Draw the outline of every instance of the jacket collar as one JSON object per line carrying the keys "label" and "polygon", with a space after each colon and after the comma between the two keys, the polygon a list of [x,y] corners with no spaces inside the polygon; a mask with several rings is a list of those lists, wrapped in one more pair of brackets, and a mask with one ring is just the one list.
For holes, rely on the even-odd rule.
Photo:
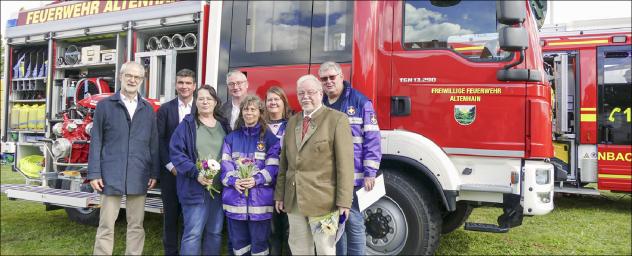
{"label": "jacket collar", "polygon": [[[139,94],[137,94],[137,96],[138,104],[137,109],[147,106],[150,107],[148,102]],[[120,90],[110,97],[110,100],[115,101],[117,101],[124,106],[125,106],[121,97]]]}
{"label": "jacket collar", "polygon": [[[343,89],[340,96],[338,97],[337,101],[343,101],[343,103],[346,102],[350,95],[351,91],[351,85],[348,81],[344,80],[343,83]],[[328,102],[329,100],[326,94],[325,94],[323,98],[323,103],[325,103],[329,104]]]}
{"label": "jacket collar", "polygon": [[248,127],[244,126],[240,129],[247,135],[250,136],[254,135],[258,135],[260,133],[261,129],[261,125],[262,124],[258,123],[253,127]]}
{"label": "jacket collar", "polygon": [[341,98],[348,99],[350,95],[351,91],[351,85],[347,80],[343,81],[343,85],[344,85],[343,91],[339,100]]}
{"label": "jacket collar", "polygon": [[314,112],[308,125],[309,125],[306,132],[304,137],[302,137],[302,118],[299,118],[297,124],[295,128],[295,140],[297,148],[300,151],[303,146],[308,139],[315,133],[318,128],[318,124],[321,117],[325,111],[329,111],[329,107],[322,105],[321,108]]}

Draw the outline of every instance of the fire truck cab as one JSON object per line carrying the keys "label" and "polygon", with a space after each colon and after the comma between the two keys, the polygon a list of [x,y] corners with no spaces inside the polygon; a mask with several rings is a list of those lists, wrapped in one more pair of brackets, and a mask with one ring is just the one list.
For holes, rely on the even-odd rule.
{"label": "fire truck cab", "polygon": [[[551,161],[555,166],[556,192],[587,194],[599,194],[599,190],[608,190],[616,192],[632,193],[632,126],[631,122],[632,82],[631,65],[632,61],[631,30],[628,19],[628,28],[580,30],[567,31],[563,29],[551,28],[542,34],[542,42],[545,62],[550,75],[555,96],[553,131],[554,137],[555,156]],[[597,183],[597,189],[584,187],[592,183]]]}

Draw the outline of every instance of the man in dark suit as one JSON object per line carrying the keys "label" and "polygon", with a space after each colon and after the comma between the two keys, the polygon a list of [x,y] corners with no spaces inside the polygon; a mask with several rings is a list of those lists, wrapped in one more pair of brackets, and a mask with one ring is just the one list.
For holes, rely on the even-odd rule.
{"label": "man in dark suit", "polygon": [[159,174],[158,134],[156,124],[156,117],[152,105],[138,93],[144,79],[145,70],[143,66],[136,62],[131,61],[122,65],[119,78],[121,87],[120,91],[109,97],[98,102],[94,115],[89,157],[87,178],[94,190],[102,193],[100,203],[100,221],[96,234],[93,255],[111,255],[113,250],[115,222],[118,216],[123,196],[126,196],[126,207],[127,231],[125,255],[142,255],[144,246],[145,234],[143,226],[146,194],[148,189],[154,188]]}
{"label": "man in dark suit", "polygon": [[187,69],[182,69],[176,73],[176,85],[177,97],[161,106],[157,115],[157,124],[160,143],[159,147],[161,167],[160,178],[161,192],[161,196],[163,204],[163,243],[165,255],[178,255],[178,248],[179,235],[178,221],[181,214],[181,207],[177,196],[176,179],[177,172],[175,167],[170,161],[168,146],[173,132],[186,115],[190,113],[193,107],[193,95],[196,88],[196,80],[194,71]]}
{"label": "man in dark suit", "polygon": [[[275,192],[275,206],[278,211],[287,211],[290,230],[288,241],[293,255],[313,255],[315,248],[318,255],[336,255],[335,235],[330,235],[318,230],[319,220],[323,216],[337,211],[341,215],[348,217],[349,209],[352,205],[354,178],[354,162],[352,138],[348,119],[346,115],[323,105],[323,90],[319,80],[312,75],[304,75],[297,82],[297,95],[303,111],[291,117],[288,122],[282,148]],[[336,224],[339,216],[334,215]]]}
{"label": "man in dark suit", "polygon": [[226,74],[226,81],[228,89],[230,96],[230,100],[227,101],[221,106],[220,111],[223,117],[228,120],[230,125],[231,129],[234,129],[236,120],[239,116],[240,112],[239,106],[241,102],[247,94],[248,86],[248,82],[247,78],[245,74],[238,70],[232,70]]}

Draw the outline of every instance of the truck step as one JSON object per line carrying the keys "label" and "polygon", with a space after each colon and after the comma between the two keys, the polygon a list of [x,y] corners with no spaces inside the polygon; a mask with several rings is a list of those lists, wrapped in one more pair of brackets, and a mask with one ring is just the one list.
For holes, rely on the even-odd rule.
{"label": "truck step", "polygon": [[464,226],[465,230],[482,232],[499,233],[507,233],[509,230],[509,228],[504,228],[494,224],[476,223],[466,222]]}
{"label": "truck step", "polygon": [[[9,199],[19,199],[39,202],[66,207],[83,208],[98,208],[100,205],[100,195],[96,193],[82,192],[72,191],[25,184],[2,184],[0,187],[0,192],[6,194]],[[159,197],[147,197],[145,204],[145,211],[157,213],[162,213],[163,206],[162,201]],[[125,196],[124,196],[121,203],[121,208],[125,208]]]}
{"label": "truck step", "polygon": [[568,186],[561,187],[556,184],[554,188],[554,192],[557,193],[575,194],[588,195],[600,195],[600,193],[597,189],[591,188],[586,188],[566,187]]}

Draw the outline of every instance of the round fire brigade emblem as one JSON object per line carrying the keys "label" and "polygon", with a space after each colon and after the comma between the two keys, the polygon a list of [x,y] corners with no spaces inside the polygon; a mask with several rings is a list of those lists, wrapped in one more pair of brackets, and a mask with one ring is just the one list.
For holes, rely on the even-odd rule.
{"label": "round fire brigade emblem", "polygon": [[476,115],[476,106],[474,105],[455,105],[454,108],[454,119],[461,125],[469,125],[475,121]]}
{"label": "round fire brigade emblem", "polygon": [[375,125],[376,123],[377,125],[377,120],[375,114],[371,114],[371,118],[370,119],[371,123]]}
{"label": "round fire brigade emblem", "polygon": [[351,116],[355,115],[356,111],[356,110],[353,106],[349,106],[347,110],[347,114]]}
{"label": "round fire brigade emblem", "polygon": [[259,142],[257,145],[257,150],[260,151],[264,151],[265,149],[265,144],[263,142]]}

